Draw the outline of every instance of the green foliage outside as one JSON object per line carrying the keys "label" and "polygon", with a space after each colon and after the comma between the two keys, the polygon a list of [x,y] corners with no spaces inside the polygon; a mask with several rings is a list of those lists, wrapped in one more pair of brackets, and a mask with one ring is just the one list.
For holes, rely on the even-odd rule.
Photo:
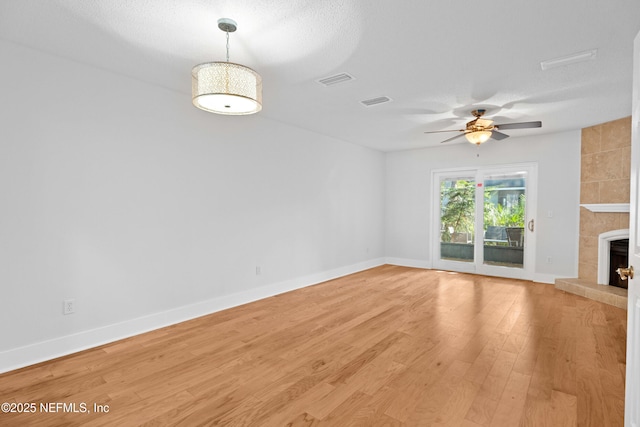
{"label": "green foliage outside", "polygon": [[[511,207],[504,207],[504,205],[485,202],[484,215],[484,222],[485,228],[491,225],[495,226],[514,227],[524,227],[525,215],[525,195],[521,194],[519,197],[518,204]],[[485,191],[485,200],[487,200],[488,191]]]}
{"label": "green foliage outside", "polygon": [[444,229],[441,237],[441,241],[446,242],[451,242],[452,233],[468,233],[473,234],[475,226],[474,222],[475,200],[475,183],[462,180],[457,180],[452,187],[445,187],[444,182],[441,185],[440,203],[441,209],[441,223]]}
{"label": "green foliage outside", "polygon": [[[447,187],[442,182],[440,198],[442,231],[441,242],[451,242],[453,233],[468,233],[473,236],[475,229],[475,183],[458,179],[452,187]],[[521,194],[516,205],[508,207],[490,201],[492,193],[498,188],[494,187],[484,189],[484,223],[485,229],[489,226],[524,227],[525,217],[525,195]]]}

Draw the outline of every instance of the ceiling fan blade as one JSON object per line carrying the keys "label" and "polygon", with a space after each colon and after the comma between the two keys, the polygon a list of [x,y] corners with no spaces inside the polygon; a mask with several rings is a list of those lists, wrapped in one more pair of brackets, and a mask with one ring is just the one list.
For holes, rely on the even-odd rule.
{"label": "ceiling fan blade", "polygon": [[465,136],[464,132],[463,134],[460,134],[448,139],[440,142],[442,143],[446,143],[461,137]]}
{"label": "ceiling fan blade", "polygon": [[509,135],[493,130],[492,133],[491,138],[495,140],[501,140],[505,139],[509,137]]}
{"label": "ceiling fan blade", "polygon": [[439,131],[426,131],[423,133],[427,134],[434,133],[453,132],[464,132],[464,130],[443,130]]}
{"label": "ceiling fan blade", "polygon": [[540,128],[542,125],[541,121],[534,121],[530,122],[510,123],[506,124],[494,125],[495,127],[496,128],[501,130],[514,129],[537,128]]}

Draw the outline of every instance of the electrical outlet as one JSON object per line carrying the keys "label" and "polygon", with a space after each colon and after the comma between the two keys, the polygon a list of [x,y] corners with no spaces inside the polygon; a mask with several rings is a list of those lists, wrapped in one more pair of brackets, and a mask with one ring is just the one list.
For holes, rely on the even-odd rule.
{"label": "electrical outlet", "polygon": [[261,275],[261,268],[260,266],[256,266],[256,275]]}
{"label": "electrical outlet", "polygon": [[552,257],[548,256],[550,257],[547,257],[546,262],[550,264],[552,263]]}
{"label": "electrical outlet", "polygon": [[75,313],[75,299],[67,299],[63,300],[63,314],[66,315]]}

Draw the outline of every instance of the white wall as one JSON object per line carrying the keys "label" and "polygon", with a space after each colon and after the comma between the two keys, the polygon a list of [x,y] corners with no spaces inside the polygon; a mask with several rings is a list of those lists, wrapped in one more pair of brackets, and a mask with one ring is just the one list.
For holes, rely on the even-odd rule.
{"label": "white wall", "polygon": [[[386,157],[386,256],[390,262],[412,266],[427,267],[431,266],[431,199],[432,195],[431,172],[438,169],[532,162],[538,162],[538,204],[536,221],[537,231],[535,277],[538,281],[551,282],[557,277],[577,277],[579,221],[580,130],[562,133],[517,138],[513,137],[501,142],[491,141],[478,148],[467,143],[450,145],[436,148],[388,153]],[[550,210],[554,213],[552,219],[546,216]],[[552,263],[546,263],[547,257],[552,257]]]}
{"label": "white wall", "polygon": [[[177,93],[0,40],[0,278],[0,372],[238,304],[380,264],[386,260],[429,267],[431,169],[537,161],[539,165],[537,272],[541,279],[577,275],[578,209],[580,131],[484,144],[478,151],[467,144],[384,154],[265,119],[265,114],[247,117],[221,117],[194,109],[187,93]],[[76,314],[62,316],[62,300],[76,298]],[[547,210],[555,211],[552,220],[545,217]],[[549,255],[555,263],[543,262]]]}
{"label": "white wall", "polygon": [[[384,255],[384,154],[265,119],[262,115],[247,117],[222,117],[194,109],[188,93],[177,93],[71,61],[0,41],[0,286],[0,372],[205,313],[380,264]],[[76,314],[62,316],[62,301],[66,298],[76,298]]]}

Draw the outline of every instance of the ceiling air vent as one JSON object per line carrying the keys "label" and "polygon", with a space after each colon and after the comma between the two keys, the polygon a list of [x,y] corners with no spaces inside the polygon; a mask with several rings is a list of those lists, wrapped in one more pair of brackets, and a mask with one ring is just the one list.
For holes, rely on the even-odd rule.
{"label": "ceiling air vent", "polygon": [[317,80],[317,82],[325,86],[331,86],[340,83],[350,81],[354,79],[354,77],[347,73],[341,73],[331,76],[327,77]]}
{"label": "ceiling air vent", "polygon": [[584,51],[576,53],[566,56],[543,61],[540,64],[542,70],[546,70],[554,68],[577,63],[592,60],[596,58],[597,54],[597,49],[591,49],[593,50]]}
{"label": "ceiling air vent", "polygon": [[382,97],[378,97],[366,100],[360,101],[362,104],[368,107],[388,102],[392,101],[391,100],[390,98],[385,96],[380,96]]}

